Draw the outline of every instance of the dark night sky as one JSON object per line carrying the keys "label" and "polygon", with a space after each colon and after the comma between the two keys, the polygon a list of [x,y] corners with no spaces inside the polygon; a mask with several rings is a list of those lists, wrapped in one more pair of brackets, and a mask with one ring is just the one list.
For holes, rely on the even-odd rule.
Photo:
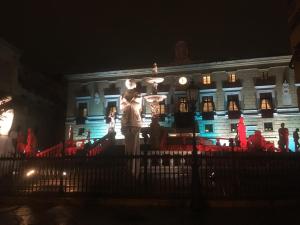
{"label": "dark night sky", "polygon": [[73,1],[55,0],[21,1],[16,4],[11,3],[7,10],[2,7],[1,14],[3,23],[0,36],[21,50],[22,54],[22,62],[38,71],[56,74],[86,72],[142,67],[150,67],[154,61],[161,65],[167,65],[174,61],[174,47],[177,40],[184,40],[188,43],[191,59],[195,62],[280,55],[289,54],[289,49],[287,23],[287,12],[284,0],[247,0],[199,1],[196,5],[187,1],[173,2],[162,1],[158,4],[153,1],[142,1],[138,4],[125,1],[112,4],[101,1]]}

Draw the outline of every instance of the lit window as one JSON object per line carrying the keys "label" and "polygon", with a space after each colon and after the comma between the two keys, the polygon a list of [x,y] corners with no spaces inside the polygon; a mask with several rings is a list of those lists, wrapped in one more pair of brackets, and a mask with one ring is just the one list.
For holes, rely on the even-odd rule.
{"label": "lit window", "polygon": [[236,101],[230,100],[232,101],[229,101],[228,107],[228,111],[239,111],[239,109],[237,105]]}
{"label": "lit window", "polygon": [[266,122],[268,123],[264,123],[264,131],[273,131],[273,126],[272,122]]}
{"label": "lit window", "polygon": [[181,97],[179,100],[179,112],[188,112],[187,103],[187,101],[185,97]]}
{"label": "lit window", "polygon": [[88,113],[87,108],[87,103],[79,103],[78,105],[78,109],[79,113],[78,111],[79,117],[87,117]]}
{"label": "lit window", "polygon": [[270,99],[261,99],[261,103],[260,108],[263,110],[267,110],[272,109],[271,103]]}
{"label": "lit window", "polygon": [[202,83],[205,85],[211,84],[211,79],[210,75],[204,75],[202,78]]}
{"label": "lit window", "polygon": [[231,133],[236,133],[237,131],[237,123],[233,123],[235,124],[230,124],[230,129]]}
{"label": "lit window", "polygon": [[205,124],[205,133],[212,133],[213,131],[213,125],[211,124]]}
{"label": "lit window", "polygon": [[236,74],[232,73],[230,73],[228,79],[229,82],[232,83],[236,82]]}
{"label": "lit window", "polygon": [[205,112],[212,112],[214,109],[213,104],[212,97],[204,97],[203,100],[203,104],[202,111]]}
{"label": "lit window", "polygon": [[164,100],[163,102],[161,102],[159,106],[160,114],[165,114],[166,112],[166,108]]}
{"label": "lit window", "polygon": [[110,123],[112,117],[115,117],[115,115],[117,111],[117,106],[116,108],[117,102],[112,101],[107,103],[106,114],[106,122],[109,123]]}

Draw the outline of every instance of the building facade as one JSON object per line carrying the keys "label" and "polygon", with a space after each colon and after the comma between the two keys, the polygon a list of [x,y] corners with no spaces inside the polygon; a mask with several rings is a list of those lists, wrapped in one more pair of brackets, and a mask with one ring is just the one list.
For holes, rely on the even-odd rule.
{"label": "building facade", "polygon": [[[297,93],[297,86],[300,85],[295,79],[294,71],[289,66],[291,56],[279,56],[274,57],[246,59],[208,63],[163,67],[159,67],[157,76],[164,77],[164,82],[158,85],[158,94],[168,95],[166,99],[161,103],[160,112],[160,125],[166,127],[171,132],[175,133],[180,131],[178,122],[176,118],[180,114],[188,111],[186,93],[187,84],[192,80],[199,88],[197,108],[195,119],[198,125],[198,135],[214,140],[219,137],[224,142],[236,136],[236,127],[240,116],[244,116],[247,136],[253,134],[255,130],[260,130],[267,140],[272,141],[277,147],[279,124],[284,123],[289,130],[290,136],[290,149],[294,148],[292,134],[295,129],[300,127],[300,116]],[[120,120],[122,115],[120,111],[120,96],[125,91],[125,79],[134,78],[138,83],[137,88],[142,95],[150,94],[152,89],[143,79],[152,76],[152,68],[137,69],[67,75],[68,85],[66,128],[66,136],[71,125],[73,129],[73,138],[78,139],[84,139],[90,130],[91,138],[99,138],[107,134],[109,127],[107,117],[112,107],[116,110],[115,130],[117,140],[122,141],[123,137],[120,130]],[[148,127],[151,122],[151,111],[149,106],[143,99],[143,109],[142,113],[143,127]],[[178,82],[182,77],[187,78],[188,83]]]}
{"label": "building facade", "polygon": [[[20,59],[22,56],[19,50],[4,40],[0,38],[0,91],[1,97],[7,97],[11,98],[13,103],[5,111],[13,112],[13,118],[11,123],[7,130],[20,128],[24,135],[24,143],[26,143],[27,128],[35,130],[37,136],[39,149],[43,149],[57,143],[61,142],[64,136],[64,126],[65,114],[64,110],[65,106],[65,93],[63,88],[63,84],[42,73],[36,72],[21,64]],[[8,136],[8,132],[3,133],[2,122],[6,121],[0,117],[0,135],[4,142]],[[2,112],[0,108],[0,116]]]}

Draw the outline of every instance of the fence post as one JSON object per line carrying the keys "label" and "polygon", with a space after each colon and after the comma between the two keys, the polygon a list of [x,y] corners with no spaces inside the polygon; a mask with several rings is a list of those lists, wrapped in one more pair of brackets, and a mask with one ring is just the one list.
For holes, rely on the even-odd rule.
{"label": "fence post", "polygon": [[203,199],[201,199],[201,185],[199,171],[199,162],[198,164],[199,156],[197,150],[195,132],[195,125],[194,123],[193,130],[193,141],[192,160],[192,177],[191,186],[192,184],[191,191],[192,191],[191,196],[191,205],[192,209],[197,209],[201,208],[201,205],[203,205]]}
{"label": "fence post", "polygon": [[149,149],[145,149],[144,152],[144,158],[143,156],[144,163],[143,161],[144,167],[144,189],[146,193],[148,189],[148,177],[147,179],[148,175],[148,152],[147,150]]}

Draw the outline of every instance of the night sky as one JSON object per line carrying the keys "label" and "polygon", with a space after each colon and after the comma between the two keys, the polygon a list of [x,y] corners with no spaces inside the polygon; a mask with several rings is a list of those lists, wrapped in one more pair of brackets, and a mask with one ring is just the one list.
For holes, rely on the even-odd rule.
{"label": "night sky", "polygon": [[143,1],[132,3],[122,1],[112,4],[101,1],[74,1],[54,0],[20,1],[1,8],[1,37],[21,50],[22,54],[21,62],[33,69],[50,74],[89,72],[142,67],[151,67],[153,62],[157,62],[159,66],[168,65],[174,61],[174,47],[177,41],[182,40],[187,42],[192,62],[198,62],[269,56],[289,54],[288,30],[287,25],[287,10],[284,0],[248,0],[198,1],[197,5],[185,1],[167,2]]}

